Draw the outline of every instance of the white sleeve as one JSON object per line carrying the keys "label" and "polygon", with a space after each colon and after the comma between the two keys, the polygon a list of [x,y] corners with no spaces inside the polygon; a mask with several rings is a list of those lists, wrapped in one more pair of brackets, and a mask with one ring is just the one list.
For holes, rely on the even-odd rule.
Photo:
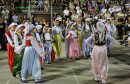
{"label": "white sleeve", "polygon": [[14,38],[14,42],[15,48],[19,47],[18,37],[15,33]]}
{"label": "white sleeve", "polygon": [[60,34],[62,38],[63,40],[64,38],[64,37],[62,33],[62,29],[60,27]]}
{"label": "white sleeve", "polygon": [[44,53],[43,49],[39,46],[38,41],[37,42],[36,38],[33,37],[29,40],[31,40],[31,43],[32,45],[40,56],[43,57],[44,57]]}
{"label": "white sleeve", "polygon": [[93,46],[90,42],[94,39],[94,35],[93,33],[90,37],[85,40],[85,43],[92,48],[93,48]]}
{"label": "white sleeve", "polygon": [[19,44],[17,35],[15,33],[14,38],[15,51],[14,49],[15,53],[20,54],[22,50],[26,47],[26,42],[25,39],[26,41],[26,36],[24,36],[24,39],[22,44],[20,46]]}
{"label": "white sleeve", "polygon": [[38,41],[41,41],[40,36],[37,32],[36,34],[36,37]]}
{"label": "white sleeve", "polygon": [[67,40],[70,36],[70,31],[69,33],[66,37]]}
{"label": "white sleeve", "polygon": [[8,44],[9,42],[11,46],[14,47],[13,43],[12,42],[12,41],[9,36],[5,33],[6,38],[7,36]]}
{"label": "white sleeve", "polygon": [[110,40],[110,44],[107,46],[111,46],[116,43],[116,40],[114,38],[107,34],[106,36],[107,37],[105,38]]}

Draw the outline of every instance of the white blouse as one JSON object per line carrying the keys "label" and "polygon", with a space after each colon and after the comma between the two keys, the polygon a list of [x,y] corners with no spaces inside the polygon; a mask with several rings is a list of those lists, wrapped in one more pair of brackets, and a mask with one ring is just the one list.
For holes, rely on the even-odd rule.
{"label": "white blouse", "polygon": [[[94,45],[90,43],[93,41],[94,41],[94,34],[92,34],[89,38],[85,40],[85,43],[92,48],[94,47]],[[110,40],[110,44],[107,46],[111,46],[116,43],[116,40],[114,38],[107,34],[106,36],[107,37],[105,38]]]}
{"label": "white blouse", "polygon": [[[13,37],[15,32],[10,30],[9,31],[10,33],[12,38],[10,38],[5,32],[5,35],[7,38],[9,44],[13,47],[14,47],[13,43],[14,37]],[[12,39],[12,40],[11,41],[11,39]]]}
{"label": "white blouse", "polygon": [[28,37],[26,38],[31,40],[32,47],[35,48],[35,49],[40,56],[43,57],[44,57],[44,53],[43,49],[39,46],[37,39],[33,36]]}
{"label": "white blouse", "polygon": [[67,36],[66,39],[69,38],[72,33],[72,38],[76,38],[77,36],[77,30],[72,31],[72,29]]}

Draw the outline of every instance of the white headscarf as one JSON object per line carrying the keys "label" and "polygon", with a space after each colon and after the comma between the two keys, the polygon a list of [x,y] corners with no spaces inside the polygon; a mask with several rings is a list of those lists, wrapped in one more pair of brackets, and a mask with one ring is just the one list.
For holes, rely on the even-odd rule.
{"label": "white headscarf", "polygon": [[97,22],[97,27],[99,31],[99,40],[101,43],[104,39],[105,35],[105,25],[101,22]]}
{"label": "white headscarf", "polygon": [[16,33],[18,29],[22,28],[20,27],[25,27],[24,24],[21,24],[17,26],[15,32]]}
{"label": "white headscarf", "polygon": [[11,27],[15,25],[17,26],[19,24],[15,23],[11,23],[8,27],[9,31]]}
{"label": "white headscarf", "polygon": [[37,25],[36,28],[38,30],[42,28],[42,25]]}
{"label": "white headscarf", "polygon": [[25,29],[25,34],[28,34],[31,30],[35,28],[36,27],[32,24],[28,25]]}

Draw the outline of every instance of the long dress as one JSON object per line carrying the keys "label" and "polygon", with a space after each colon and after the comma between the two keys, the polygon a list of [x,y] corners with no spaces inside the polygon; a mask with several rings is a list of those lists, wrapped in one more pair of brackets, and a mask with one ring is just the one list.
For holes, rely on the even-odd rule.
{"label": "long dress", "polygon": [[[68,58],[69,52],[70,40],[71,39],[66,39],[65,42],[65,47],[66,55]],[[68,28],[66,28],[65,34],[65,38],[69,33],[70,29]]]}
{"label": "long dress", "polygon": [[13,38],[14,32],[13,32],[10,30],[8,30],[5,35],[6,35],[8,42],[7,46],[8,58],[8,62],[10,69],[10,71],[11,73],[14,66],[15,52],[14,51]]}
{"label": "long dress", "polygon": [[[12,72],[14,74],[18,73],[19,75],[20,77],[21,75],[21,71],[22,59],[23,57],[24,56],[19,56],[20,53],[15,53],[15,57],[14,66]],[[14,52],[17,48],[17,50],[21,48],[21,46],[25,46],[21,43],[23,42],[23,38],[21,34],[17,33],[15,33],[14,38],[14,42],[15,48]],[[23,55],[24,51],[24,49],[22,49],[21,52],[22,55]]]}
{"label": "long dress", "polygon": [[45,57],[45,62],[47,63],[51,63],[51,60],[52,48],[51,36],[50,33],[45,33],[45,37],[44,48],[45,52],[47,52],[47,55]]}
{"label": "long dress", "polygon": [[[101,42],[100,43],[98,37],[99,39],[99,35],[100,34],[96,33],[94,34],[93,34],[85,41],[89,46],[93,48],[92,55],[92,70],[95,77],[95,78],[99,78],[99,77],[101,73],[101,78],[104,79],[108,78],[107,77],[108,69],[108,63],[109,63],[107,55],[107,44],[106,39],[109,39],[110,41],[109,47],[110,46],[111,46],[116,42],[114,38],[107,34],[105,37],[105,39]],[[93,45],[91,45],[91,42],[93,39],[94,43],[94,48]]]}
{"label": "long dress", "polygon": [[62,34],[61,28],[59,27],[54,26],[52,29],[53,37],[55,42],[53,42],[52,46],[53,44],[53,48],[55,52],[58,57],[61,57],[62,44],[62,40],[61,42],[62,38],[64,38]]}
{"label": "long dress", "polygon": [[28,75],[32,75],[32,77],[36,80],[41,80],[41,69],[40,65],[39,56],[43,57],[44,56],[44,52],[42,48],[40,47],[36,38],[33,34],[28,34],[27,37],[26,43],[26,47],[24,53],[22,62],[21,77],[26,79],[27,74]]}
{"label": "long dress", "polygon": [[73,31],[70,31],[66,38],[70,38],[70,42],[69,55],[70,58],[79,58],[81,56],[81,52],[80,47],[77,36],[79,36],[77,34],[77,30]]}

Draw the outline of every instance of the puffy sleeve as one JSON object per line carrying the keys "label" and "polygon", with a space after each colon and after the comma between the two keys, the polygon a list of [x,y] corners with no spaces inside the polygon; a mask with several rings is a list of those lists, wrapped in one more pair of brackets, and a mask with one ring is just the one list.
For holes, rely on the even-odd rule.
{"label": "puffy sleeve", "polygon": [[43,57],[44,57],[44,53],[43,49],[39,46],[38,42],[35,37],[33,37],[29,40],[31,40],[31,43],[32,45],[40,56]]}
{"label": "puffy sleeve", "polygon": [[14,38],[14,42],[15,48],[19,47],[18,37],[15,33]]}
{"label": "puffy sleeve", "polygon": [[14,42],[15,48],[14,52],[18,54],[20,54],[22,50],[26,47],[26,35],[24,35],[23,43],[20,45],[19,44],[17,35],[15,33],[14,38]]}
{"label": "puffy sleeve", "polygon": [[36,34],[36,37],[38,41],[41,41],[40,36],[37,32]]}
{"label": "puffy sleeve", "polygon": [[15,46],[13,44],[12,41],[9,36],[5,33],[5,35],[7,38],[9,44],[13,47]]}
{"label": "puffy sleeve", "polygon": [[107,34],[106,36],[107,37],[105,38],[110,40],[110,44],[107,46],[111,46],[116,43],[116,40],[114,38]]}
{"label": "puffy sleeve", "polygon": [[93,48],[93,44],[92,46],[91,42],[94,38],[94,34],[93,33],[90,37],[85,40],[85,43],[92,48]]}

